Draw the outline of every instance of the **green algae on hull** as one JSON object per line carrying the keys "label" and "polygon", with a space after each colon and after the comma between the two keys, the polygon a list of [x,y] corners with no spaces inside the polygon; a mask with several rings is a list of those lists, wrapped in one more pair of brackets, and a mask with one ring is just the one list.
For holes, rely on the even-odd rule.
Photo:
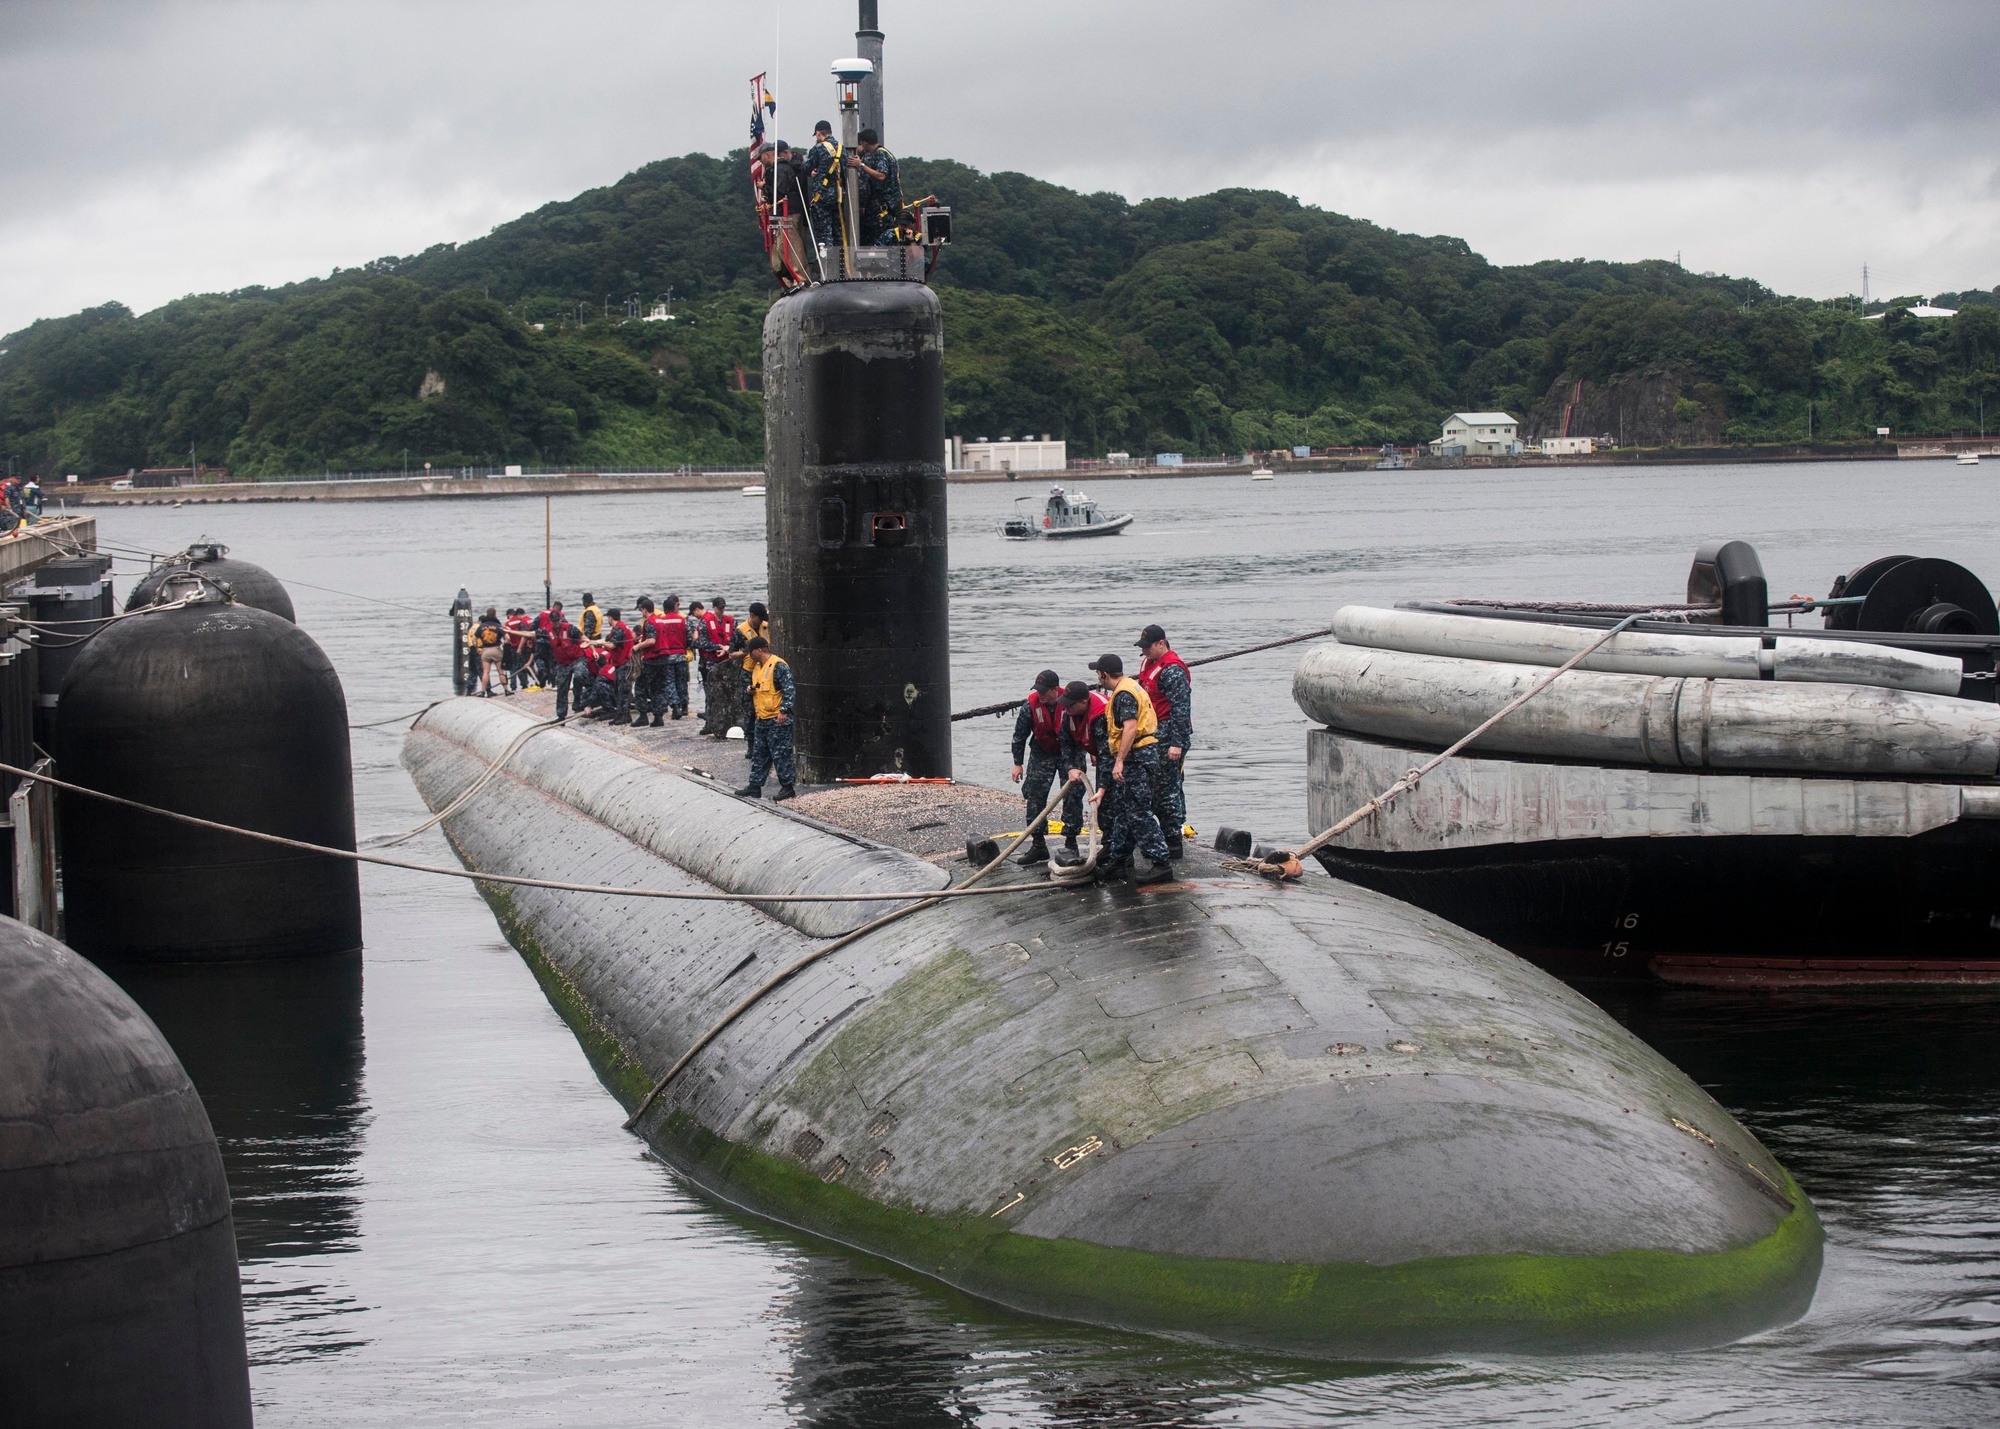
{"label": "green algae on hull", "polygon": [[1820,1270],[1824,1233],[1809,1201],[1786,1175],[1793,1210],[1768,1237],[1743,1248],[1703,1254],[1634,1249],[1593,1256],[1494,1255],[1451,1257],[1388,1265],[1271,1263],[1169,1255],[1021,1234],[984,1217],[931,1216],[884,1205],[779,1158],[731,1144],[677,1114],[654,1124],[647,1139],[667,1160],[716,1196],[740,1208],[880,1257],[1015,1310],[1120,1329],[1203,1339],[1321,1358],[1403,1357],[1467,1351],[1554,1352],[1683,1349],[1720,1344],[1795,1318],[1809,1305]]}
{"label": "green algae on hull", "polygon": [[[719,1199],[759,1216],[873,1255],[1015,1310],[1122,1329],[1242,1343],[1289,1353],[1335,1358],[1424,1355],[1446,1350],[1554,1351],[1687,1348],[1721,1343],[1795,1317],[1809,1304],[1822,1259],[1822,1230],[1810,1202],[1785,1172],[1784,1191],[1794,1207],[1771,1235],[1746,1247],[1706,1254],[1634,1249],[1595,1256],[1492,1255],[1439,1258],[1392,1265],[1270,1263],[1169,1255],[1025,1235],[985,1217],[931,1216],[881,1204],[786,1160],[728,1142],[679,1114],[651,1119],[646,1140],[673,1166]],[[504,885],[480,886],[503,931],[575,1035],[604,1084],[629,1109],[649,1090],[654,1077],[638,1064],[520,920]]]}

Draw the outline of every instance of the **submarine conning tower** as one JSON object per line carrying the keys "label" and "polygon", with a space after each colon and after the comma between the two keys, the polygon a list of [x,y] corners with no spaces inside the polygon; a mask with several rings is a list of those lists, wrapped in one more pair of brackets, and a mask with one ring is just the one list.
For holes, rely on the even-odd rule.
{"label": "submarine conning tower", "polygon": [[[817,256],[823,280],[779,298],[767,315],[763,335],[766,447],[768,591],[774,648],[790,665],[797,692],[796,745],[800,776],[810,783],[885,773],[948,778],[951,769],[947,516],[943,427],[942,318],[939,300],[924,281],[924,244],[885,243],[860,247],[852,224]],[[857,81],[842,77],[842,119],[851,141],[858,111]]]}

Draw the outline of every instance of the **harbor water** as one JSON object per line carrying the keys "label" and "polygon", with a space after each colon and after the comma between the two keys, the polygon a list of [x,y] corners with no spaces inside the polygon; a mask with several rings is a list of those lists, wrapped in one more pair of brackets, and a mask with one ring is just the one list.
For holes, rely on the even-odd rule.
{"label": "harbor water", "polygon": [[[469,884],[411,873],[364,869],[364,959],[309,967],[152,971],[130,983],[186,1061],[220,1137],[234,1195],[258,1421],[263,1425],[542,1425],[1541,1424],[1952,1425],[1991,1421],[2000,1368],[2000,1063],[1990,1049],[2000,990],[1739,994],[1587,988],[1762,1137],[1814,1199],[1828,1231],[1826,1274],[1803,1322],[1724,1349],[1676,1354],[1328,1366],[1031,1320],[701,1199],[649,1156]],[[1188,658],[1324,626],[1342,602],[1466,596],[1679,600],[1695,546],[1717,536],[1750,539],[1762,554],[1773,594],[1824,594],[1833,576],[1881,554],[1943,555],[2000,580],[2000,500],[1982,469],[1927,462],[1655,469],[1586,468],[1084,482],[1106,511],[1138,514],[1124,535],[1079,542],[1005,542],[998,531],[1029,482],[952,487],[952,703],[964,709],[1021,695],[1045,664],[1071,679],[1156,619]],[[277,574],[340,673],[356,726],[414,712],[447,692],[448,604],[462,584],[481,606],[541,605],[544,502],[506,499],[99,510],[107,548],[170,552],[206,535]],[[629,607],[636,595],[727,596],[736,610],[763,594],[763,502],[729,492],[568,497],[552,505],[555,590]],[[1295,648],[1197,670],[1190,818],[1205,835],[1226,822],[1278,843],[1304,835],[1304,720],[1289,699]],[[403,728],[393,723],[352,733],[360,837],[402,832],[427,816],[397,758]],[[1004,785],[1011,719],[956,726],[957,777]],[[435,830],[397,851],[435,864],[453,861]],[[118,566],[121,599],[144,564]]]}

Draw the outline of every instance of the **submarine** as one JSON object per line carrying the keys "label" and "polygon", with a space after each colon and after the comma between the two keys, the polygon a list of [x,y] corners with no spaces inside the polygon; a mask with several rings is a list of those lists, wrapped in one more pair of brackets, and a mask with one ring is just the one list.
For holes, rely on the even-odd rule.
{"label": "submarine", "polygon": [[[1128,1330],[1325,1358],[1694,1347],[1721,1343],[1797,1319],[1814,1296],[1824,1240],[1812,1203],[1779,1162],[1696,1084],[1563,982],[1436,914],[1320,872],[1277,884],[1212,851],[1191,848],[1169,884],[1056,887],[1042,871],[991,862],[980,890],[885,916],[958,885],[971,845],[1020,823],[1018,794],[951,782],[941,309],[925,280],[949,225],[926,223],[921,241],[864,254],[853,233],[851,191],[841,241],[816,254],[817,275],[775,300],[763,328],[772,645],[796,670],[799,797],[780,805],[736,796],[732,752],[677,727],[553,724],[545,696],[446,699],[414,722],[401,759],[467,869],[574,886],[477,885],[647,1146],[709,1196],[1019,1311]],[[836,66],[849,138],[867,85],[879,115],[879,69],[847,60]],[[735,899],[690,903],[604,894],[603,885]]]}

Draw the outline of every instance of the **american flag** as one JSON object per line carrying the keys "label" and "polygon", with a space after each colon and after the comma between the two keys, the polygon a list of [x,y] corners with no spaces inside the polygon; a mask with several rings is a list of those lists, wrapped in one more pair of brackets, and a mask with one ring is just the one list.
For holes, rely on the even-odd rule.
{"label": "american flag", "polygon": [[753,92],[753,109],[750,124],[750,152],[753,159],[763,142],[766,131],[765,119],[767,112],[774,118],[775,114],[775,99],[765,87],[766,74],[761,73],[750,80]]}

